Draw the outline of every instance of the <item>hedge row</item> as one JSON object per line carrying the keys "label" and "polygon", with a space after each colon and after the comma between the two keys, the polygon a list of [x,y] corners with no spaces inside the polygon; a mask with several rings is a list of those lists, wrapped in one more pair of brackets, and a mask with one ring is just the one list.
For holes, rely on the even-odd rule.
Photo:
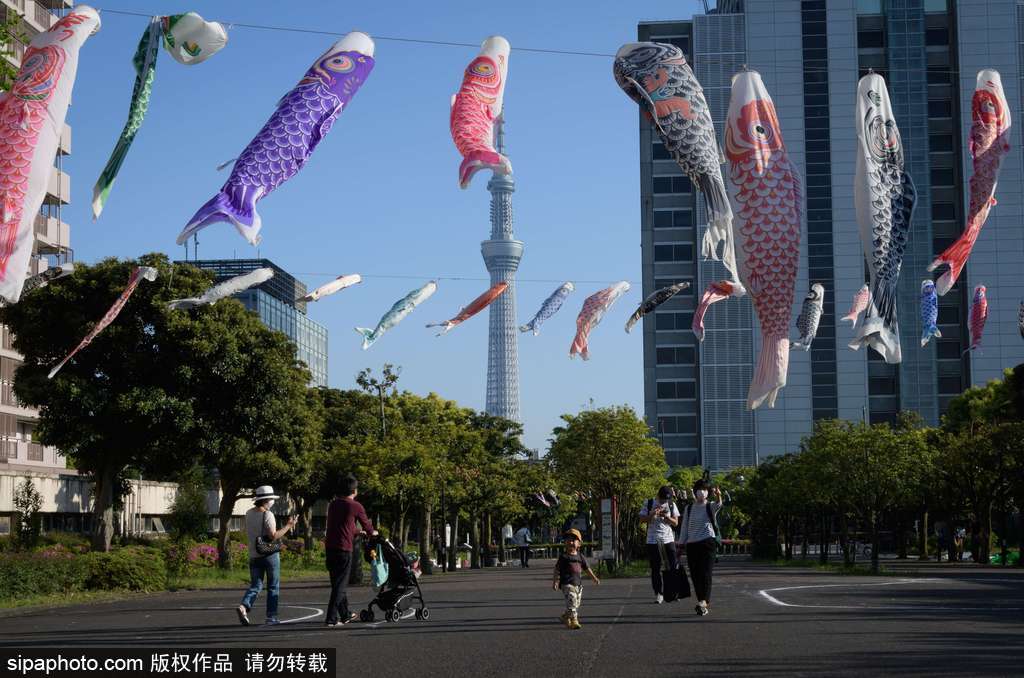
{"label": "hedge row", "polygon": [[90,553],[78,554],[59,548],[26,553],[14,553],[0,554],[0,599],[24,598],[39,595],[55,594],[94,590],[155,591],[166,589],[167,571],[163,555],[158,549],[139,547],[128,547],[105,553]]}

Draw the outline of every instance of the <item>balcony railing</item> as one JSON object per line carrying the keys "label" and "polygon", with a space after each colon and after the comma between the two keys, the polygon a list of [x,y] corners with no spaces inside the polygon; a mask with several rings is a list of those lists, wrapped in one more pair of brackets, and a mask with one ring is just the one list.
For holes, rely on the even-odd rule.
{"label": "balcony railing", "polygon": [[49,29],[54,15],[40,3],[36,2],[34,6],[35,8],[34,17],[37,23],[45,29]]}
{"label": "balcony railing", "polygon": [[44,461],[44,447],[40,443],[30,442],[27,445],[27,459],[33,461]]}

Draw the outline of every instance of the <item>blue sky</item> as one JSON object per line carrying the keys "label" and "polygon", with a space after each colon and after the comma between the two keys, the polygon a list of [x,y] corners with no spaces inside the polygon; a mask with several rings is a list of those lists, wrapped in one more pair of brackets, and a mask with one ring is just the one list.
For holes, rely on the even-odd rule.
{"label": "blue sky", "polygon": [[[610,58],[516,52],[516,46],[614,53],[622,43],[635,40],[637,20],[688,18],[700,4],[692,1],[608,2],[423,3],[139,2],[122,1],[100,6],[103,28],[84,45],[68,121],[73,129],[72,155],[64,162],[72,181],[72,201],[63,216],[71,225],[76,260],[90,262],[105,256],[131,257],[154,250],[183,257],[173,240],[196,209],[212,196],[228,176],[214,167],[238,154],[269,117],[277,101],[334,40],[331,36],[250,29],[229,24],[261,24],[477,44],[490,34],[503,34],[513,46],[505,95],[507,150],[515,169],[515,235],[527,244],[519,278],[577,282],[577,290],[537,337],[523,335],[520,340],[521,398],[527,445],[543,450],[560,414],[586,406],[628,403],[643,412],[642,332],[626,335],[621,327],[641,297],[637,109],[613,83]],[[401,387],[419,393],[434,391],[467,406],[484,409],[488,318],[483,313],[440,339],[423,325],[450,317],[487,287],[487,281],[440,281],[438,293],[365,353],[353,326],[372,326],[395,300],[435,276],[487,277],[479,248],[489,232],[487,177],[481,173],[467,191],[457,188],[459,157],[448,132],[449,101],[476,49],[377,40],[375,70],[301,173],[260,203],[264,240],[257,252],[226,223],[207,228],[199,235],[200,258],[268,257],[313,287],[343,273],[363,273],[366,282],[310,306],[309,316],[329,328],[329,385],[349,389],[358,370],[390,362],[402,366]],[[147,19],[102,12],[103,8],[169,14],[191,10],[229,25],[229,46],[209,61],[187,68],[161,53],[150,110],[98,223],[90,219],[91,188],[124,123],[134,75],[130,60]],[[586,296],[622,278],[634,285],[591,336],[592,359],[587,363],[567,358],[577,312]],[[559,283],[522,281],[518,286],[519,316],[524,323]]]}

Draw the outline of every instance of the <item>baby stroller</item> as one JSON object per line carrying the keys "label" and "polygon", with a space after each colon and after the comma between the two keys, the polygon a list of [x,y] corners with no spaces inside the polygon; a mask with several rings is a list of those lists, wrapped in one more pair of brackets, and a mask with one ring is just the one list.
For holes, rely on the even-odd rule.
{"label": "baby stroller", "polygon": [[416,605],[415,615],[418,620],[428,620],[430,611],[425,604],[418,581],[407,557],[386,539],[376,538],[367,542],[364,551],[364,558],[368,563],[372,561],[370,551],[375,548],[389,568],[387,579],[377,595],[359,615],[361,622],[374,622],[375,614],[373,609],[375,605],[379,608],[388,622],[399,622],[405,611]]}

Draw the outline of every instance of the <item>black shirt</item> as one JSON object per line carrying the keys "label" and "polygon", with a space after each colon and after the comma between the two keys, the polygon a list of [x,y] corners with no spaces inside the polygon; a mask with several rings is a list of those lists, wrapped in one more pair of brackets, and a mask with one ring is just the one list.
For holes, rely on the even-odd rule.
{"label": "black shirt", "polygon": [[559,577],[559,585],[564,586],[568,584],[579,586],[582,584],[582,572],[589,569],[587,562],[580,552],[572,555],[562,553],[557,562],[556,567]]}

